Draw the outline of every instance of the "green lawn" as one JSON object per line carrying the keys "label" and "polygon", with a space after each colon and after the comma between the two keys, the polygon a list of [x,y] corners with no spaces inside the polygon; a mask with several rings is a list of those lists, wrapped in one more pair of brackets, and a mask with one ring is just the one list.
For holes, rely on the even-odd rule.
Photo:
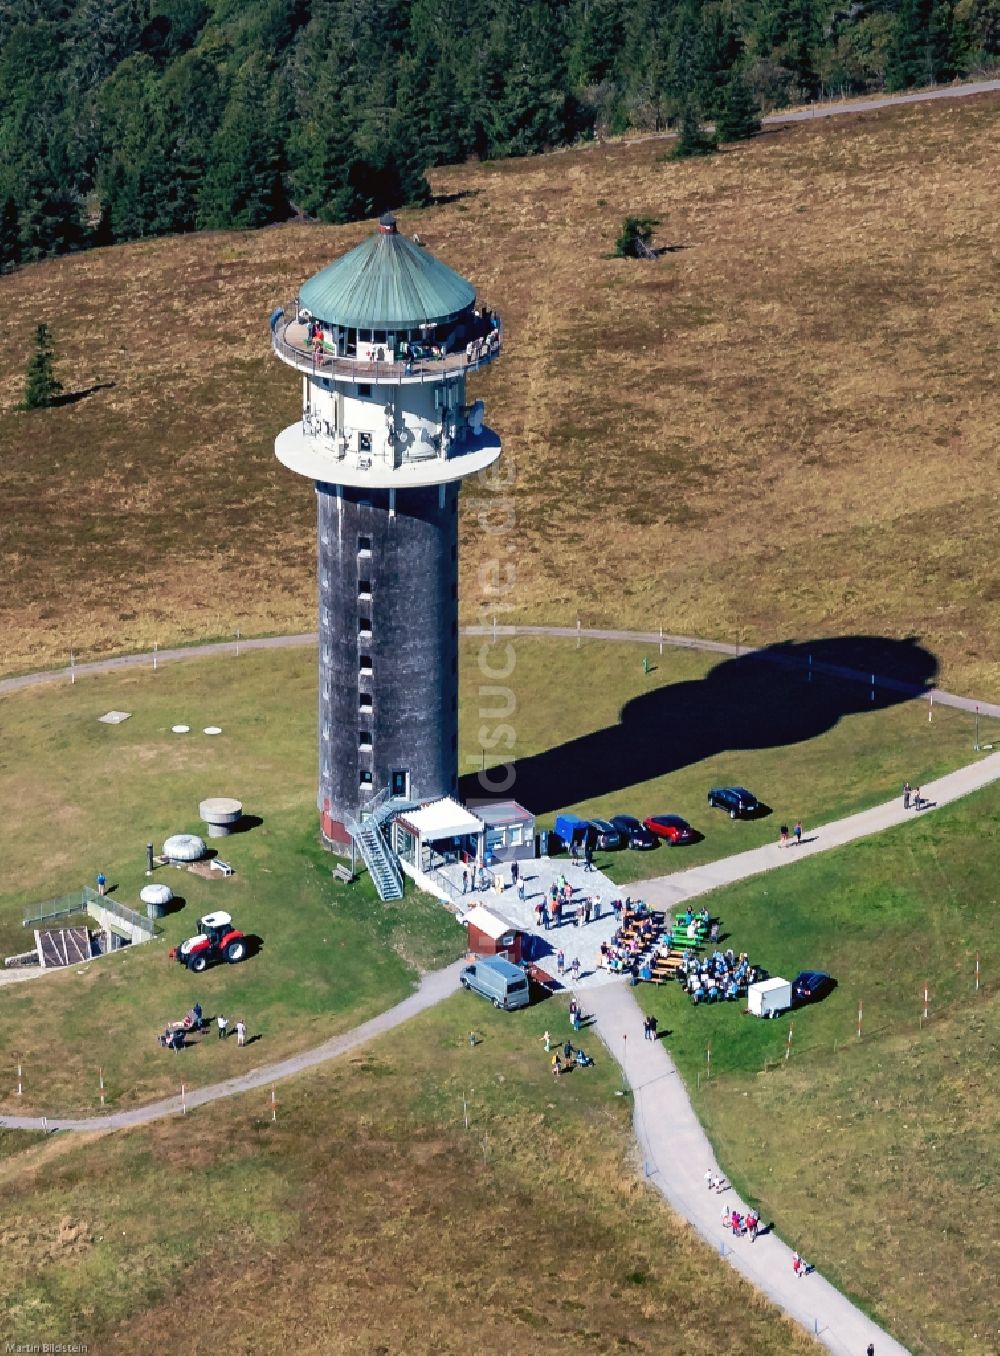
{"label": "green lawn", "polygon": [[[197,805],[206,794],[236,794],[261,824],[220,844],[238,874],[209,881],[179,870],[160,870],[186,905],[166,919],[161,942],[6,990],[0,1104],[13,1108],[13,1064],[21,1054],[25,1070],[23,1109],[80,1110],[98,1105],[98,1069],[104,1070],[108,1106],[126,1105],[175,1088],[181,1072],[189,1086],[216,1079],[238,1068],[236,1049],[216,1044],[190,1050],[180,1059],[155,1047],[155,1033],[199,999],[207,1011],[243,1016],[260,1040],[253,1062],[307,1046],[395,1001],[411,988],[415,973],[457,955],[463,937],[444,910],[412,894],[396,907],[378,906],[367,880],[348,889],[334,882],[315,830],[315,654],[309,649],[183,662],[152,671],[102,675],[3,698],[4,739],[0,748],[0,821],[9,826],[0,894],[0,945],[6,955],[31,944],[21,924],[22,908],[107,874],[120,901],[135,906],[144,879],[145,843],[198,827]],[[527,784],[593,810],[670,808],[688,814],[706,838],[691,850],[617,854],[607,863],[615,874],[661,872],[741,849],[774,834],[776,818],[788,810],[811,820],[858,808],[893,791],[901,768],[916,782],[970,757],[968,717],[941,707],[930,724],[920,703],[859,712],[854,686],[777,721],[751,703],[802,704],[801,680],[769,667],[764,685],[737,665],[739,701],[733,704],[731,670],[702,655],[667,650],[647,676],[635,647],[526,640],[517,644],[513,676],[516,746]],[[217,968],[197,980],[165,957],[166,948],[190,934],[200,913],[222,906],[263,943],[260,953],[242,966]],[[707,785],[739,776],[775,805],[776,815],[755,825],[698,812]],[[477,691],[476,645],[465,646],[461,757],[469,768],[488,699]],[[704,701],[710,709],[700,726],[688,718],[675,735],[636,753],[635,709],[641,730],[660,729],[662,716]],[[632,763],[647,780],[580,802],[579,787],[623,782]],[[749,733],[771,746],[719,750],[721,741]],[[120,727],[103,726],[96,718],[111,707],[134,712]],[[224,727],[215,739],[199,733],[210,722]],[[775,741],[805,731],[811,736],[783,746]],[[188,736],[169,733],[178,721],[192,726]]]}
{"label": "green lawn", "polygon": [[[707,903],[721,918],[731,946],[788,979],[804,967],[827,970],[839,985],[823,1003],[769,1023],[744,1016],[739,1003],[692,1007],[677,985],[637,990],[644,1007],[654,1013],[727,1171],[820,1269],[878,1313],[913,1349],[984,1354],[997,1348],[993,1244],[1000,1231],[1000,1088],[996,1073],[1000,1044],[1000,1012],[996,987],[1000,950],[996,927],[1000,849],[1000,787],[995,786],[911,824],[715,893]],[[930,1021],[922,1024],[924,983],[930,987]],[[857,1041],[858,1003],[863,1004],[863,1040]],[[976,954],[980,957],[982,988],[975,992]]]}
{"label": "green lawn", "polygon": [[[675,1353],[679,1356],[804,1356],[814,1345],[672,1216],[635,1173],[629,1099],[617,1097],[618,1070],[593,1042],[597,1065],[553,1082],[539,1037],[547,1025],[569,1033],[567,1014],[550,1003],[518,1014],[501,1014],[472,995],[460,994],[355,1055],[280,1085],[274,1124],[262,1093],[234,1099],[141,1130],[94,1140],[57,1136],[0,1166],[0,1213],[8,1260],[0,1278],[7,1337],[29,1342],[45,1331],[88,1343],[94,1356],[126,1351],[247,1353],[297,1348],[365,1356],[530,1349],[542,1342],[547,1353]],[[466,1038],[471,1026],[480,1037],[474,1049]]]}

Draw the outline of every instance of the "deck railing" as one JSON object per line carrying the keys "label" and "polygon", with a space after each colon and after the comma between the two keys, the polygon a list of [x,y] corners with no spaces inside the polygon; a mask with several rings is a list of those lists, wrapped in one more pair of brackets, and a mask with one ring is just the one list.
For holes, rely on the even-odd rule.
{"label": "deck railing", "polygon": [[502,320],[492,333],[495,337],[484,336],[471,355],[463,349],[440,358],[404,359],[376,362],[339,355],[295,341],[289,334],[289,330],[303,328],[293,304],[288,310],[279,308],[271,318],[272,343],[275,353],[285,361],[316,376],[340,378],[357,383],[437,382],[451,375],[475,371],[489,364],[500,354],[503,343]]}

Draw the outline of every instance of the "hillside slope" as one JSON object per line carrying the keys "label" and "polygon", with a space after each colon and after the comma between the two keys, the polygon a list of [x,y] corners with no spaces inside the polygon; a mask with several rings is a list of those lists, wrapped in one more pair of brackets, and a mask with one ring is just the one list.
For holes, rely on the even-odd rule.
{"label": "hillside slope", "polygon": [[[466,621],[495,606],[479,568],[498,554],[515,564],[511,619],[636,624],[752,642],[847,633],[919,634],[940,659],[946,684],[999,696],[996,435],[999,414],[988,278],[995,244],[995,147],[998,101],[985,97],[781,129],[705,163],[662,164],[657,143],[607,147],[437,172],[438,206],[403,217],[440,256],[469,276],[506,317],[507,352],[476,390],[505,441],[510,510],[489,514],[499,492],[470,485],[463,500],[463,609]],[[292,226],[245,234],[201,234],[102,250],[33,266],[0,281],[9,336],[0,359],[0,615],[4,670],[212,635],[304,628],[314,620],[313,492],[274,462],[273,435],[298,412],[298,382],[271,357],[265,319],[312,272],[364,236],[369,227]],[[70,402],[49,412],[16,412],[33,326],[42,319],[53,327]],[[609,258],[624,212],[661,218],[656,240],[669,251],[652,263]]]}

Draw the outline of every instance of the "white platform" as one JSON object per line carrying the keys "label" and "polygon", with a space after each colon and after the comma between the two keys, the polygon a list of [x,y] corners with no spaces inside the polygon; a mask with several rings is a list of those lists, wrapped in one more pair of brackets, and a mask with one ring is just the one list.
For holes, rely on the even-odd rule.
{"label": "white platform", "polygon": [[396,467],[377,459],[370,459],[371,465],[364,465],[355,451],[338,456],[332,441],[306,434],[300,421],[282,430],[275,441],[275,453],[281,463],[296,473],[328,484],[379,489],[404,489],[447,484],[488,469],[499,457],[502,449],[498,435],[485,427],[478,437],[470,437],[454,448],[447,458],[437,456],[404,462]]}

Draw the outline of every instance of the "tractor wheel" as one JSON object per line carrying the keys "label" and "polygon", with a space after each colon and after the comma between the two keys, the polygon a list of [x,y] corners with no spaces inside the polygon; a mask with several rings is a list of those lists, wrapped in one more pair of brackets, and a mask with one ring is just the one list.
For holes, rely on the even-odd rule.
{"label": "tractor wheel", "polygon": [[206,956],[202,954],[196,954],[188,960],[187,965],[190,971],[197,974],[202,973],[207,967],[208,962]]}
{"label": "tractor wheel", "polygon": [[226,946],[225,957],[228,963],[232,964],[237,963],[245,959],[247,952],[247,948],[245,940],[241,938],[232,941]]}

